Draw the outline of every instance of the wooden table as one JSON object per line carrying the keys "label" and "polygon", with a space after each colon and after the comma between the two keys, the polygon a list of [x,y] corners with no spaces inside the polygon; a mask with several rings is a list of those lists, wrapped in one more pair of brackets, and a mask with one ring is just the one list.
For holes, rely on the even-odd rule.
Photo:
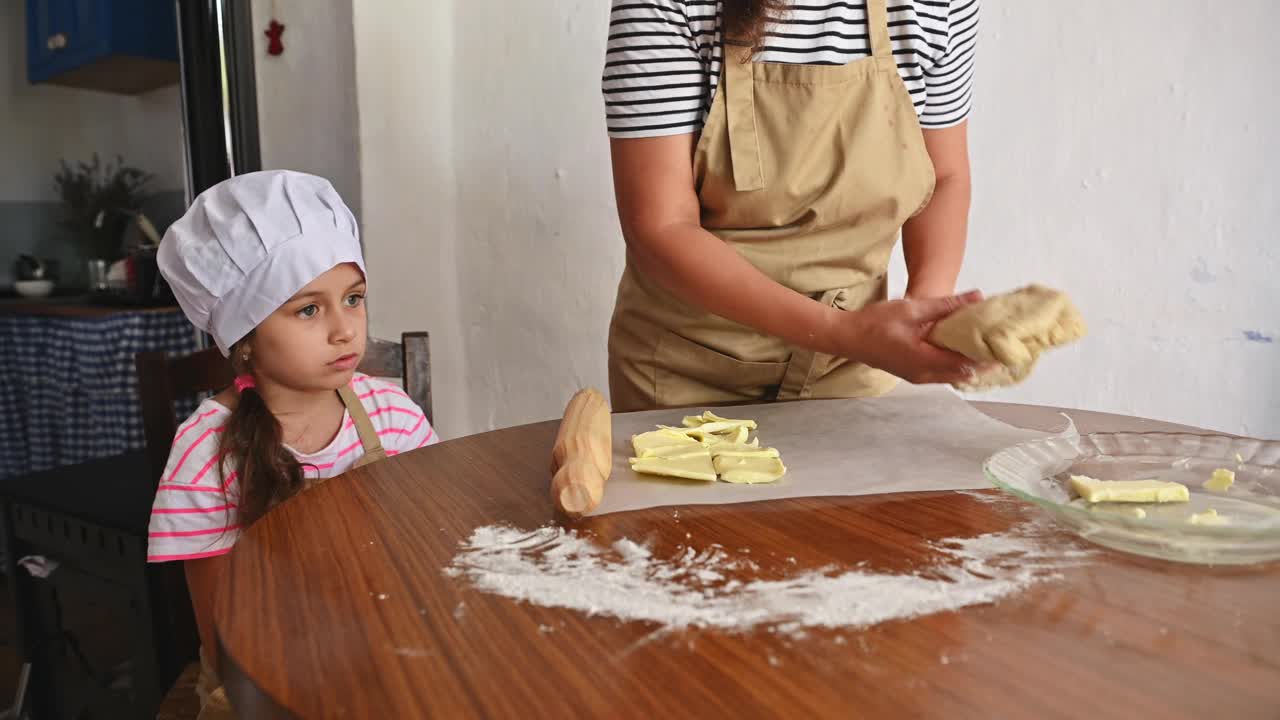
{"label": "wooden table", "polygon": [[[215,611],[224,679],[242,717],[456,718],[469,717],[597,717],[1124,718],[1280,718],[1280,567],[1208,568],[1151,561],[1104,550],[1062,576],[995,604],[859,629],[812,631],[802,639],[765,631],[743,634],[698,629],[654,637],[651,625],[534,606],[478,592],[441,573],[476,526],[502,522],[531,529],[554,520],[547,497],[547,460],[557,424],[545,423],[463,438],[349,473],[281,506],[248,531],[236,547]],[[667,556],[677,545],[750,547],[758,558],[785,551],[802,569],[867,562],[880,571],[908,571],[930,557],[929,540],[1006,530],[1037,511],[1014,502],[992,502],[962,493],[942,492],[703,506],[660,508],[588,519],[578,524],[607,544],[624,537],[652,539],[654,555]],[[1048,430],[1061,420],[1051,409],[984,403],[981,410],[1018,426]],[[1081,432],[1178,429],[1133,418],[1072,412]]]}

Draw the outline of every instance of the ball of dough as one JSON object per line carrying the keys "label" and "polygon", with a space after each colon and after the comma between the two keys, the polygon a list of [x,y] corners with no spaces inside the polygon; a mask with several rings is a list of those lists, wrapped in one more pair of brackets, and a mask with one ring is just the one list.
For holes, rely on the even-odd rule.
{"label": "ball of dough", "polygon": [[1066,295],[1060,291],[1038,285],[1031,285],[1018,290],[989,298],[961,309],[936,324],[929,338],[933,344],[952,350],[981,363],[997,363],[999,368],[979,375],[973,382],[955,385],[959,389],[969,391],[990,389],[1018,383],[1028,377],[1043,351],[1078,340],[1087,333],[1084,320]]}

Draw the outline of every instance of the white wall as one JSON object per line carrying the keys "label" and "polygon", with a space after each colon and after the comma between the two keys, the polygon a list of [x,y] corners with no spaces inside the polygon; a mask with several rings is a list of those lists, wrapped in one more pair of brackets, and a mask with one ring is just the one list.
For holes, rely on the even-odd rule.
{"label": "white wall", "polygon": [[[1035,280],[1057,285],[1074,296],[1091,326],[1090,337],[1075,348],[1051,354],[1024,387],[992,395],[992,399],[1064,405],[1148,416],[1249,435],[1280,438],[1280,186],[1274,169],[1280,155],[1275,116],[1280,112],[1280,85],[1256,73],[1280,64],[1280,49],[1267,30],[1280,21],[1280,4],[1267,0],[1218,4],[1179,0],[1146,0],[1116,3],[1091,0],[1065,7],[1059,2],[986,3],[973,133],[976,197],[964,284],[994,291]],[[1252,332],[1272,342],[1249,341]]]}
{"label": "white wall", "polygon": [[622,256],[612,196],[598,89],[606,16],[598,2],[564,2],[554,9],[539,3],[436,3],[414,6],[355,0],[355,17],[366,235],[370,267],[382,305],[370,305],[374,330],[386,334],[422,327],[432,330],[439,425],[445,437],[559,415],[570,394],[581,384],[606,385],[603,342]]}
{"label": "white wall", "polygon": [[[1073,294],[1093,327],[1088,341],[1050,356],[1027,385],[988,397],[1131,413],[1249,434],[1280,437],[1280,253],[1274,246],[1280,215],[1276,181],[1266,170],[1280,158],[1274,127],[1280,100],[1265,71],[1280,64],[1280,50],[1265,34],[1280,21],[1280,5],[1264,0],[1234,2],[1226,12],[1191,0],[1035,2],[985,4],[977,104],[972,129],[977,190],[965,283],[994,292],[1036,280],[1059,286]],[[605,383],[605,334],[623,251],[613,207],[598,82],[609,6],[602,0],[550,0],[540,3],[389,3],[354,0],[366,236],[382,304],[372,308],[375,332],[426,326],[434,332],[441,425],[446,436],[557,416],[574,387]],[[1275,342],[1248,341],[1252,331]]]}
{"label": "white wall", "polygon": [[471,370],[465,394],[473,409],[474,429],[509,425],[559,416],[572,392],[586,384],[607,388],[604,343],[623,256],[614,203],[599,84],[607,21],[606,2],[583,0],[548,3],[458,3],[454,29],[457,40],[453,106],[458,187],[459,291],[464,318],[466,359]]}
{"label": "white wall", "polygon": [[354,0],[353,5],[358,97],[360,110],[360,156],[366,260],[370,274],[370,325],[372,334],[389,339],[408,329],[431,331],[436,425],[444,438],[458,437],[483,426],[471,412],[476,404],[468,397],[473,373],[467,362],[463,327],[473,316],[460,305],[457,249],[459,245],[457,189],[452,105],[454,45],[452,2],[386,2],[381,0]]}
{"label": "white wall", "polygon": [[0,193],[0,202],[50,202],[58,200],[53,180],[61,159],[87,161],[95,151],[106,161],[122,154],[126,162],[156,175],[152,190],[183,188],[183,164],[180,93],[176,85],[134,97],[45,85],[28,85],[26,73],[25,2],[0,2]]}
{"label": "white wall", "polygon": [[[352,24],[352,6],[349,0],[318,3],[305,0],[251,0],[255,45],[255,74],[262,169],[288,169],[312,173],[329,179],[357,217],[361,217],[361,199],[357,92]],[[278,56],[267,55],[268,40],[263,32],[271,21],[273,10],[279,13],[278,19],[286,28],[283,35],[284,52]]]}

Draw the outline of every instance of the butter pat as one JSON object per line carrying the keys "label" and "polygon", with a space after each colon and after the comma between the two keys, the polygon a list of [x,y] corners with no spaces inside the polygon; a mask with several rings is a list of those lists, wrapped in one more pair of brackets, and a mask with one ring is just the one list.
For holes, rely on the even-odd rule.
{"label": "butter pat", "polygon": [[710,453],[704,449],[700,453],[678,458],[651,457],[633,459],[632,468],[635,472],[646,474],[709,482],[716,482],[717,476]]}
{"label": "butter pat", "polygon": [[780,452],[774,448],[761,448],[756,444],[740,444],[722,443],[709,448],[713,458],[723,457],[758,458],[780,458]]}
{"label": "butter pat", "polygon": [[743,484],[754,484],[775,482],[785,475],[786,469],[779,457],[736,457],[723,455],[714,459],[714,467],[723,482]]}
{"label": "butter pat", "polygon": [[636,435],[632,437],[633,449],[637,458],[659,456],[688,451],[700,447],[698,441],[680,432],[671,432],[664,430],[657,430]]}
{"label": "butter pat", "polygon": [[[703,435],[701,442],[704,446],[713,448],[722,444],[737,445],[746,444],[749,436],[749,430],[744,426],[739,426],[734,430],[724,433]],[[758,445],[758,440],[751,441]]]}
{"label": "butter pat", "polygon": [[1179,483],[1153,480],[1107,481],[1095,479],[1087,476],[1073,475],[1070,479],[1072,489],[1082,498],[1091,503],[1106,502],[1185,502],[1189,500],[1189,492],[1187,487]]}
{"label": "butter pat", "polygon": [[666,459],[675,460],[688,458],[703,457],[708,455],[708,449],[696,444],[690,447],[666,448],[661,448],[664,452],[639,458],[633,457],[628,460],[633,465],[643,460],[653,460]]}
{"label": "butter pat", "polygon": [[756,421],[748,419],[734,419],[721,417],[710,411],[706,411],[699,416],[688,416],[683,419],[684,426],[688,428],[697,428],[712,423],[724,425],[724,424],[744,427],[749,430],[753,430],[757,429],[757,425]]}
{"label": "butter pat", "polygon": [[1215,469],[1209,479],[1203,483],[1203,488],[1217,492],[1226,492],[1233,484],[1235,480],[1235,472],[1225,469]]}
{"label": "butter pat", "polygon": [[759,449],[759,442],[758,438],[747,441],[747,431],[743,427],[740,434],[715,436],[702,444],[711,450],[714,455],[718,448],[737,447],[755,449]]}
{"label": "butter pat", "polygon": [[1227,517],[1219,515],[1214,508],[1210,508],[1202,512],[1192,514],[1188,519],[1189,523],[1195,525],[1224,525],[1230,523]]}
{"label": "butter pat", "polygon": [[736,434],[740,431],[748,432],[747,426],[740,424],[736,422],[708,422],[698,426],[684,427],[659,426],[659,430],[685,435],[699,440],[703,440],[712,436],[726,434]]}

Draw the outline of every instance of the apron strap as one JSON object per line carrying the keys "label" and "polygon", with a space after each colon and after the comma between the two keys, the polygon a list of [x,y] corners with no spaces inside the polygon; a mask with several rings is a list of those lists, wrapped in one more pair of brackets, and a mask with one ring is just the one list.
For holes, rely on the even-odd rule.
{"label": "apron strap", "polygon": [[760,190],[765,187],[756,124],[754,92],[754,75],[753,48],[748,44],[726,40],[724,46],[724,73],[721,90],[725,95],[731,161],[736,191],[743,192]]}
{"label": "apron strap", "polygon": [[383,459],[387,456],[381,444],[376,431],[362,403],[350,385],[345,385],[338,389],[338,393],[354,423],[364,452],[361,458],[353,466],[360,467]]}
{"label": "apron strap", "polygon": [[[788,363],[776,397],[778,401],[809,399],[812,395],[814,382],[825,373],[832,360],[832,356],[801,347],[795,347]],[[825,292],[818,301],[828,307],[842,308],[847,296],[846,289],[833,289]]]}
{"label": "apron strap", "polygon": [[887,61],[889,68],[896,68],[893,55],[888,19],[886,0],[866,0],[867,22],[871,53],[876,60],[879,69],[884,70]]}

